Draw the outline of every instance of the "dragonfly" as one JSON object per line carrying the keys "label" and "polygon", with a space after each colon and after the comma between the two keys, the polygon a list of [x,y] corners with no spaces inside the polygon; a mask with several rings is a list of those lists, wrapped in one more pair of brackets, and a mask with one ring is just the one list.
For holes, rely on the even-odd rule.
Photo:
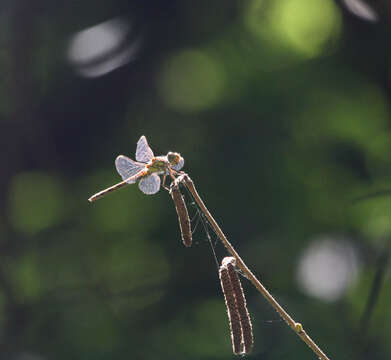
{"label": "dragonfly", "polygon": [[181,170],[184,165],[184,159],[179,153],[170,151],[165,155],[155,157],[153,152],[149,145],[145,136],[143,134],[137,142],[135,161],[124,155],[119,155],[115,161],[115,166],[123,181],[99,192],[92,196],[88,199],[91,203],[110,193],[130,184],[138,183],[139,189],[144,193],[149,195],[157,193],[160,189],[161,185],[161,181],[160,176],[163,175],[163,179],[162,186],[167,189],[165,186],[166,177],[169,175],[172,179],[175,179],[175,175]]}

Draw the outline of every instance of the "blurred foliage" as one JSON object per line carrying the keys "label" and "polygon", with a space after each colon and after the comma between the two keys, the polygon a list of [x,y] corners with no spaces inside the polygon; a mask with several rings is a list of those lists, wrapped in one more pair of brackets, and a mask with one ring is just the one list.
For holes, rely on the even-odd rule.
{"label": "blurred foliage", "polygon": [[[147,359],[232,359],[228,323],[215,265],[202,224],[198,224],[192,249],[182,247],[174,206],[165,190],[147,197],[132,185],[90,205],[88,196],[120,180],[112,164],[118,153],[133,156],[138,137],[146,135],[156,155],[178,150],[186,160],[185,167],[209,208],[242,257],[276,297],[331,358],[380,359],[391,358],[389,305],[391,298],[389,262],[391,225],[390,47],[390,6],[378,0],[369,21],[358,9],[364,0],[340,1],[327,0],[173,1],[90,0],[64,2],[13,0],[4,2],[4,10],[0,15],[0,155],[1,165],[0,188],[0,321],[1,359],[121,359],[129,357]],[[297,272],[306,249],[324,235],[350,247],[359,265],[338,298],[332,301],[306,293]],[[250,359],[315,358],[248,282],[244,281],[250,313],[254,323],[255,347]],[[338,267],[326,259],[316,270],[330,279],[338,277]],[[85,39],[86,55],[72,47],[76,39]],[[219,260],[227,254],[219,243],[215,248]],[[98,45],[108,51],[91,58]],[[189,210],[194,217],[196,210],[188,198]],[[121,41],[110,49],[110,42]]]}

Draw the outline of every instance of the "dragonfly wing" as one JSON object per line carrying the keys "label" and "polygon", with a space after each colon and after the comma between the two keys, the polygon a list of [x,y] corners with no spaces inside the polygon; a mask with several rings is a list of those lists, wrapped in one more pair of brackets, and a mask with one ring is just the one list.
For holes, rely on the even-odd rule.
{"label": "dragonfly wing", "polygon": [[139,187],[142,192],[149,195],[157,193],[159,191],[161,182],[160,178],[157,174],[154,174],[144,177],[143,176],[139,182]]}
{"label": "dragonfly wing", "polygon": [[[119,155],[116,159],[115,161],[115,165],[118,172],[121,176],[124,181],[140,172],[141,171],[145,169],[145,164],[140,163],[136,162],[129,158],[123,155]],[[135,183],[136,179],[135,180],[127,181],[130,184]]]}
{"label": "dragonfly wing", "polygon": [[136,154],[136,160],[141,162],[148,163],[154,156],[152,149],[149,146],[147,140],[145,136],[141,136],[137,143]]}
{"label": "dragonfly wing", "polygon": [[183,168],[184,164],[184,160],[182,157],[179,162],[178,163],[178,164],[171,166],[171,168],[177,171],[178,171]]}

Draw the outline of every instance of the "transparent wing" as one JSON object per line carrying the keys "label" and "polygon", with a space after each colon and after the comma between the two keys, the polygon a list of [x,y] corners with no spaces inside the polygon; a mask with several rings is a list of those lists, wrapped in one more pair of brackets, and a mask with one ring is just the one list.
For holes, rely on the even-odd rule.
{"label": "transparent wing", "polygon": [[160,178],[157,174],[153,174],[142,178],[139,182],[139,187],[142,192],[149,195],[157,193],[159,191],[161,182]]}
{"label": "transparent wing", "polygon": [[[135,175],[142,170],[145,169],[145,164],[140,163],[136,162],[129,158],[123,155],[119,155],[116,159],[115,161],[115,165],[118,172],[121,176],[124,181],[131,177]],[[135,181],[137,180],[132,180],[130,181],[126,181],[130,184],[137,182]]]}
{"label": "transparent wing", "polygon": [[180,162],[179,160],[178,164],[171,166],[171,168],[177,171],[178,171],[183,168],[184,164],[184,160],[181,156]]}
{"label": "transparent wing", "polygon": [[148,163],[154,156],[153,152],[149,146],[147,140],[145,136],[141,136],[137,143],[136,154],[136,160],[141,162]]}

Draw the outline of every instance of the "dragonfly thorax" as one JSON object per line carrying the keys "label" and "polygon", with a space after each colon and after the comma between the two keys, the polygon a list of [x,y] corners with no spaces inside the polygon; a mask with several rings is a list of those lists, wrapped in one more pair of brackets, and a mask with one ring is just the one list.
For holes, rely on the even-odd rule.
{"label": "dragonfly thorax", "polygon": [[152,173],[157,172],[155,173],[165,172],[169,164],[166,157],[162,156],[160,156],[152,158],[151,162],[147,165],[147,167],[150,173]]}

